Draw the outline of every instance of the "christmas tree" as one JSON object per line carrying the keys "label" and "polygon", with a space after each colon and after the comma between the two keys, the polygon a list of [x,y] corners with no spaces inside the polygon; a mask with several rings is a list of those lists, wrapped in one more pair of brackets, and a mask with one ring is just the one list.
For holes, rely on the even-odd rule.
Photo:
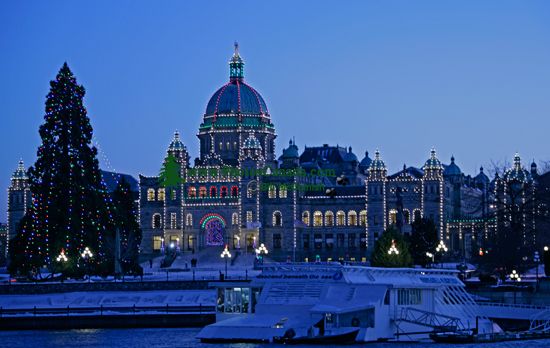
{"label": "christmas tree", "polygon": [[113,193],[113,199],[115,206],[115,214],[116,228],[118,229],[120,246],[120,254],[118,257],[124,274],[130,274],[139,275],[143,273],[138,261],[139,255],[139,247],[142,237],[142,233],[137,220],[137,214],[129,183],[123,177]]}
{"label": "christmas tree", "polygon": [[[102,240],[113,235],[112,201],[108,195],[99,170],[96,148],[91,145],[92,129],[83,101],[85,93],[84,87],[79,85],[71,71],[65,62],[55,80],[50,82],[51,88],[46,101],[44,121],[39,130],[42,143],[38,148],[36,163],[29,170],[30,186],[34,203],[27,213],[30,220],[21,232],[20,242],[24,251],[23,264],[48,265],[52,269],[63,269],[70,273],[78,273],[79,258],[86,247],[94,252],[93,266],[105,261],[105,252]],[[67,259],[58,257],[63,252]]]}

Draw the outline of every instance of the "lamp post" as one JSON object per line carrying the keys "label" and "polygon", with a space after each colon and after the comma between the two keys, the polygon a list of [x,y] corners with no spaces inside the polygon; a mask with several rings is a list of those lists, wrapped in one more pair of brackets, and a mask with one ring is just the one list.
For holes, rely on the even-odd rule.
{"label": "lamp post", "polygon": [[535,251],[534,254],[533,260],[534,260],[536,267],[536,280],[537,290],[538,288],[539,274],[540,256],[538,251]]}
{"label": "lamp post", "polygon": [[392,239],[392,241],[390,249],[388,250],[388,254],[391,255],[393,254],[398,255],[399,253],[399,251],[396,246],[395,242],[396,241]]}
{"label": "lamp post", "polygon": [[426,252],[426,256],[431,259],[432,262],[432,266],[434,264],[435,260],[435,256],[434,254],[430,252]]}
{"label": "lamp post", "polygon": [[448,249],[443,241],[444,240],[440,240],[438,246],[437,244],[436,251],[437,253],[441,253],[441,263],[444,256],[442,255],[448,251]]}
{"label": "lamp post", "polygon": [[521,282],[521,278],[520,276],[515,269],[514,269],[510,275],[510,278],[512,281]]}
{"label": "lamp post", "polygon": [[89,248],[90,247],[85,247],[84,251],[81,253],[81,257],[83,258],[85,263],[86,271],[88,274],[88,282],[90,282],[89,265],[89,261],[93,256],[93,254]]}
{"label": "lamp post", "polygon": [[[68,259],[64,251],[64,249],[61,249],[61,251],[59,255],[57,256],[56,261],[62,265],[62,264],[67,262],[68,260]],[[63,282],[64,279],[63,272],[62,270],[61,278],[61,282]],[[61,266],[62,268],[64,267],[62,266]]]}
{"label": "lamp post", "polygon": [[221,256],[222,259],[225,259],[225,279],[227,279],[227,275],[228,269],[227,271],[228,263],[228,259],[231,258],[231,254],[228,249],[228,245],[226,244],[224,249],[220,256]]}
{"label": "lamp post", "polygon": [[260,264],[263,264],[263,256],[261,255],[265,254],[267,255],[268,253],[268,249],[265,247],[264,243],[261,243],[259,248],[256,249],[257,258],[260,260]]}

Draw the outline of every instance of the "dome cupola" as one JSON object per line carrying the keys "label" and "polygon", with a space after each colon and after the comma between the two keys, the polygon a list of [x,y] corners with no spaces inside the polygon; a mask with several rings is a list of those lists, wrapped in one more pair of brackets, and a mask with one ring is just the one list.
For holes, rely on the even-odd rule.
{"label": "dome cupola", "polygon": [[455,159],[453,155],[451,158],[451,163],[445,168],[444,173],[445,176],[457,176],[462,174],[462,173],[459,167],[455,164]]}

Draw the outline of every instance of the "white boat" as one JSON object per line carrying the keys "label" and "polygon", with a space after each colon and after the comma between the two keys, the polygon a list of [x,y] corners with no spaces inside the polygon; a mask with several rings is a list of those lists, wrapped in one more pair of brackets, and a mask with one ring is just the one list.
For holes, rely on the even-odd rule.
{"label": "white boat", "polygon": [[359,266],[344,266],[337,264],[275,264],[264,266],[261,274],[249,283],[235,282],[220,282],[211,284],[217,288],[217,304],[216,322],[202,329],[197,336],[202,342],[305,342],[320,343],[333,341],[339,337],[354,338],[359,342],[380,341],[415,341],[429,339],[430,334],[448,332],[473,333],[491,333],[500,331],[499,327],[481,314],[478,306],[466,291],[464,284],[457,278],[458,272],[451,270],[399,268],[375,268]]}

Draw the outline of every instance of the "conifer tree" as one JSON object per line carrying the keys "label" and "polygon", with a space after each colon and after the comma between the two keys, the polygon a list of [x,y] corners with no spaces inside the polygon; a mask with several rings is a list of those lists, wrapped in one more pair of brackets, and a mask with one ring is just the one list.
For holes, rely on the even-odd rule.
{"label": "conifer tree", "polygon": [[437,229],[433,221],[426,218],[419,219],[416,219],[412,224],[412,233],[408,242],[410,247],[411,255],[415,264],[425,267],[428,263],[433,261],[425,254],[428,252],[434,255],[436,254],[436,249],[438,241]]}
{"label": "conifer tree", "polygon": [[376,241],[374,250],[371,256],[371,265],[375,267],[408,267],[412,265],[412,260],[407,243],[405,241],[401,233],[392,226],[385,230],[380,238]]}
{"label": "conifer tree", "polygon": [[137,214],[129,183],[123,177],[113,193],[113,199],[115,207],[115,214],[116,228],[118,228],[120,239],[120,263],[125,274],[141,274],[141,268],[139,265],[139,247],[141,243],[142,236],[142,232],[137,220]]}
{"label": "conifer tree", "polygon": [[24,252],[24,260],[33,260],[32,264],[55,266],[57,256],[63,251],[68,259],[63,268],[70,273],[77,273],[78,259],[86,246],[92,250],[95,256],[93,262],[95,266],[104,261],[105,254],[102,240],[113,233],[112,202],[108,195],[100,173],[96,148],[91,145],[92,129],[83,101],[85,93],[84,87],[77,84],[76,79],[65,62],[54,81],[50,83],[51,88],[46,100],[44,122],[40,127],[39,131],[42,142],[38,149],[36,162],[29,170],[30,186],[33,198],[33,205],[28,211],[30,222],[21,235]]}

